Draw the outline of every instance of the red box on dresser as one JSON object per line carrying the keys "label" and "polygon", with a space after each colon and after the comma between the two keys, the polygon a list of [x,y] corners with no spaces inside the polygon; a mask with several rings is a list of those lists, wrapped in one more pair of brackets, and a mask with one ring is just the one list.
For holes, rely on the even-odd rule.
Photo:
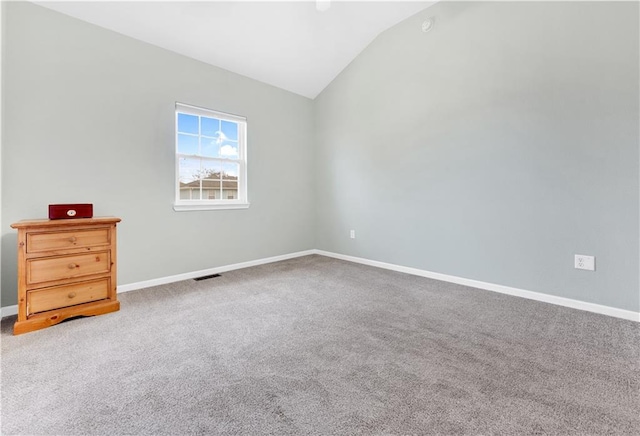
{"label": "red box on dresser", "polygon": [[93,204],[53,204],[49,206],[49,219],[53,220],[58,219],[93,218]]}

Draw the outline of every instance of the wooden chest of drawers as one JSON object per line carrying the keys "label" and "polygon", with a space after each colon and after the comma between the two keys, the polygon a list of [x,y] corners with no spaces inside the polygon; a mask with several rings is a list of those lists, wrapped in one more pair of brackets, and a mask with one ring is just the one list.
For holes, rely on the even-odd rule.
{"label": "wooden chest of drawers", "polygon": [[54,220],[31,220],[14,223],[10,226],[18,230],[18,318],[14,326],[14,334],[19,334],[51,326],[71,317],[97,315],[119,310],[120,305],[116,295],[117,284],[116,265],[116,226],[120,219],[112,217],[98,218]]}

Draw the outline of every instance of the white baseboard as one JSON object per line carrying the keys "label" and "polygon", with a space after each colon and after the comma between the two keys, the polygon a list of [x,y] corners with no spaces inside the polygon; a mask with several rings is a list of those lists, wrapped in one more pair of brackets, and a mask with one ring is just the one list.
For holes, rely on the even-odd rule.
{"label": "white baseboard", "polygon": [[17,315],[18,311],[18,306],[16,305],[11,305],[13,306],[8,306],[0,308],[0,318],[3,318],[7,316]]}
{"label": "white baseboard", "polygon": [[[428,278],[477,288],[576,309],[592,312],[633,321],[640,322],[640,313],[582,301],[485,282],[408,267],[320,250],[313,249],[304,251],[223,266],[185,273],[118,286],[118,293],[126,292],[195,278],[255,266],[316,254],[343,260]],[[1,307],[0,317],[5,317],[17,314],[17,305]]]}
{"label": "white baseboard", "polygon": [[490,283],[413,268],[341,254],[319,250],[313,250],[316,254],[376,267],[428,278],[477,288],[557,305],[629,320],[637,322],[640,322],[640,312],[636,312],[562,297],[536,292]]}
{"label": "white baseboard", "polygon": [[119,285],[117,289],[118,293],[128,292],[134,290],[176,282],[214,274],[255,266],[276,262],[309,255],[315,254],[315,250],[308,250],[303,251],[245,262],[233,264],[180,274],[154,279],[123,285]]}

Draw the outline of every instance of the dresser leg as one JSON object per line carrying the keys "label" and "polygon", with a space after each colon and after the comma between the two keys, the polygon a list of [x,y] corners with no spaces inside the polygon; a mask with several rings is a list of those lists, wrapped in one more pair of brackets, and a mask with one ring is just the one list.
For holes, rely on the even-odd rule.
{"label": "dresser leg", "polygon": [[54,310],[33,315],[26,320],[22,321],[15,321],[13,333],[17,335],[49,327],[72,317],[85,316],[93,316],[118,311],[120,307],[120,301],[105,300],[96,302],[79,305],[75,307],[68,307],[63,310]]}

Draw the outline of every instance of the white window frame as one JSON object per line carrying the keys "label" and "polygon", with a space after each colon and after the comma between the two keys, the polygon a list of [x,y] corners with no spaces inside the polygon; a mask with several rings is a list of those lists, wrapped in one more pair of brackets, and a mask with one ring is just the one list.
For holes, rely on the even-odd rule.
{"label": "white window frame", "polygon": [[[175,211],[189,211],[231,209],[246,209],[250,205],[247,195],[247,121],[245,117],[234,115],[176,102],[175,107],[175,192],[173,207]],[[178,113],[214,118],[238,124],[238,159],[220,158],[215,158],[198,155],[187,155],[178,152]],[[231,162],[239,164],[237,198],[233,199],[189,200],[180,199],[179,160],[183,157],[190,157],[215,162]],[[202,136],[200,131],[198,137]]]}

